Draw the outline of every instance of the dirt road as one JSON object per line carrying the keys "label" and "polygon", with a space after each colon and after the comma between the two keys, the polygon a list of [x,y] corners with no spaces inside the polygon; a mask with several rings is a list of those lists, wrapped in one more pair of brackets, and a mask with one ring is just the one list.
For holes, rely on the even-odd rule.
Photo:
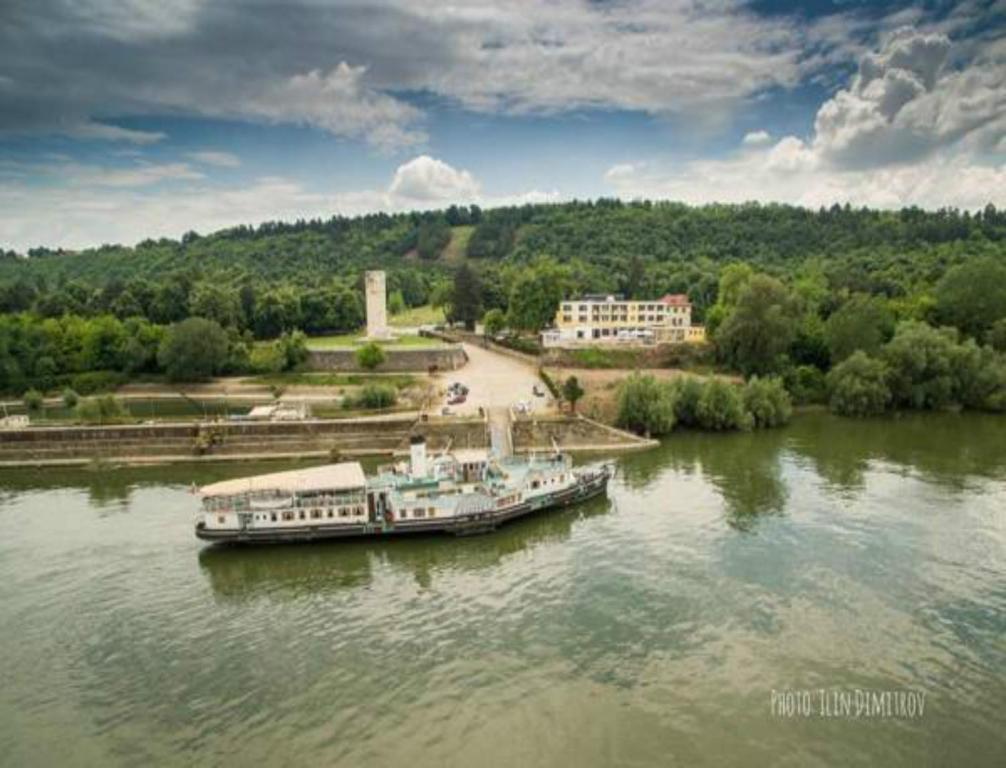
{"label": "dirt road", "polygon": [[543,388],[535,368],[526,363],[474,344],[464,343],[470,361],[459,370],[443,373],[443,387],[455,381],[462,383],[469,388],[468,400],[462,405],[450,406],[452,412],[463,415],[477,413],[479,406],[489,411],[509,408],[511,404],[521,400],[531,402],[535,410],[539,412],[551,406],[551,399],[546,392],[546,397],[536,397],[533,393],[533,387],[537,384]]}

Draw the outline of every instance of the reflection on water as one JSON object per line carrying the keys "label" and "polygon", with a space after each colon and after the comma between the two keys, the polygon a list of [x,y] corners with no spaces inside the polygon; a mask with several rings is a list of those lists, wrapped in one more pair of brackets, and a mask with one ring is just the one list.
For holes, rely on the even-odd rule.
{"label": "reflection on water", "polygon": [[605,498],[596,498],[578,506],[515,521],[489,536],[458,538],[442,534],[420,535],[380,540],[374,538],[291,545],[256,547],[205,547],[199,554],[199,563],[215,593],[224,598],[243,598],[281,593],[299,594],[335,591],[345,588],[365,586],[370,582],[375,563],[411,577],[421,589],[433,589],[437,574],[484,570],[497,566],[508,556],[546,542],[560,542],[568,538],[575,522],[604,514],[611,508],[611,502]]}
{"label": "reflection on water", "polygon": [[[254,549],[205,547],[191,533],[197,504],[188,486],[279,468],[277,463],[21,471],[0,473],[0,754],[9,765],[457,765],[1002,764],[1006,683],[1006,418],[953,413],[858,422],[808,413],[782,431],[727,435],[677,433],[655,450],[620,457],[608,498],[520,521],[480,538],[435,536]],[[778,720],[768,709],[773,688],[923,688],[928,705],[922,721]]]}

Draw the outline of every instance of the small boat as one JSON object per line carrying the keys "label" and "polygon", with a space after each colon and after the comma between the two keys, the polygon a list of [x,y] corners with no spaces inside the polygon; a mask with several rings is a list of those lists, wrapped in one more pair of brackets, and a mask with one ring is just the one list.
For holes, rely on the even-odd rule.
{"label": "small boat", "polygon": [[507,521],[539,511],[566,506],[603,494],[613,471],[609,464],[591,468],[573,468],[570,457],[558,451],[545,455],[501,458],[484,449],[446,450],[434,458],[427,457],[425,440],[419,436],[411,439],[409,461],[382,468],[374,477],[367,478],[358,462],[347,462],[218,482],[199,489],[203,506],[195,531],[197,537],[210,542],[275,543],[428,532],[447,532],[459,535],[487,532]]}

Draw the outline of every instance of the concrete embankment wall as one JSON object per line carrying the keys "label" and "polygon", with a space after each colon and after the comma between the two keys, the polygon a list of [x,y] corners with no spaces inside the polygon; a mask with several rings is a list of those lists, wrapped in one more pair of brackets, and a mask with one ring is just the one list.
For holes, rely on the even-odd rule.
{"label": "concrete embankment wall", "polygon": [[[433,368],[440,370],[454,370],[464,365],[467,361],[467,356],[460,344],[434,348],[420,348],[384,349],[385,361],[375,369],[379,372],[425,372]],[[356,360],[356,349],[309,350],[308,365],[315,370],[346,372],[357,372],[361,370]]]}
{"label": "concrete embankment wall", "polygon": [[531,417],[521,417],[514,420],[511,425],[515,452],[523,452],[552,450],[555,443],[565,450],[580,450],[618,451],[644,449],[658,445],[657,441],[640,437],[581,416],[554,416],[541,418]]}
{"label": "concrete embankment wall", "polygon": [[34,427],[0,432],[0,466],[86,463],[93,460],[132,462],[186,461],[195,459],[218,460],[249,458],[327,456],[336,451],[345,456],[388,455],[407,447],[409,435],[415,432],[426,434],[432,448],[441,448],[450,442],[456,447],[483,447],[487,444],[485,422],[480,419],[423,422],[404,417],[371,420],[355,419],[270,423],[232,423],[131,425],[96,427]]}

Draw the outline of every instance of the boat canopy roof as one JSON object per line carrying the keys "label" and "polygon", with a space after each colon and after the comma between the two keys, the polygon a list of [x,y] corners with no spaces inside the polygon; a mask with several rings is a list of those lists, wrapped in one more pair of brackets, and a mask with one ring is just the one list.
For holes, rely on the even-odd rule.
{"label": "boat canopy roof", "polygon": [[202,487],[199,492],[205,497],[228,496],[248,493],[273,491],[291,493],[302,493],[314,491],[362,489],[367,484],[361,465],[357,462],[345,462],[305,469],[273,473],[222,481]]}

